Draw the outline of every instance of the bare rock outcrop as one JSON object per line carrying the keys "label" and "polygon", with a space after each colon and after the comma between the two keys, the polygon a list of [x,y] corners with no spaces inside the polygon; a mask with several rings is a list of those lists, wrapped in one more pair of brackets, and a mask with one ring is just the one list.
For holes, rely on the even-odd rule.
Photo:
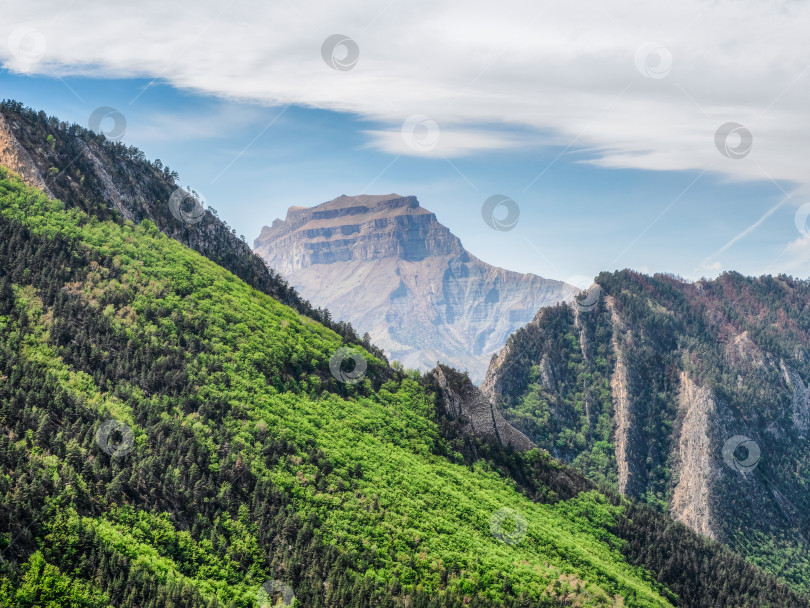
{"label": "bare rock outcrop", "polygon": [[53,199],[53,194],[37,168],[31,156],[23,146],[18,141],[4,116],[0,113],[0,163],[18,174],[27,185],[41,189]]}
{"label": "bare rock outcrop", "polygon": [[451,368],[438,364],[431,373],[438,385],[445,411],[452,419],[460,419],[464,422],[463,431],[520,451],[524,451],[537,447],[523,433],[511,425],[493,405],[489,399],[462,374]]}
{"label": "bare rock outcrop", "polygon": [[674,518],[700,533],[715,539],[716,535],[711,506],[711,497],[712,451],[716,447],[710,438],[709,423],[715,411],[715,402],[708,388],[699,386],[683,371],[680,377],[681,386],[679,396],[679,427],[677,431],[677,482],[674,488],[670,509]]}
{"label": "bare rock outcrop", "polygon": [[793,424],[800,433],[805,434],[810,426],[810,386],[806,385],[797,371],[786,365],[784,361],[780,361],[780,366],[784,376],[785,380],[791,389],[793,394],[792,403],[792,412]]}
{"label": "bare rock outcrop", "polygon": [[613,331],[611,339],[616,362],[610,384],[614,409],[613,421],[614,425],[614,451],[617,468],[618,483],[619,491],[625,496],[631,488],[631,480],[632,476],[630,452],[630,432],[632,424],[632,403],[629,388],[629,382],[623,350],[631,338],[616,309],[615,302],[612,297],[608,296],[603,299],[606,307],[609,312]]}

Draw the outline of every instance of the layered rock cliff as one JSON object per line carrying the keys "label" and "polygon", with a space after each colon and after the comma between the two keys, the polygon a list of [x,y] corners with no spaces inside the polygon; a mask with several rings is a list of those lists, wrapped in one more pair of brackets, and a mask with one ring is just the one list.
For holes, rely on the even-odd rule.
{"label": "layered rock cliff", "polygon": [[509,421],[540,447],[574,466],[594,480],[614,487],[625,495],[649,501],[695,531],[730,545],[749,559],[790,580],[810,581],[810,553],[806,539],[810,530],[810,491],[805,480],[810,469],[810,446],[807,441],[810,416],[810,282],[784,277],[747,278],[730,272],[713,281],[689,283],[664,275],[650,277],[626,271],[598,276],[602,294],[594,307],[573,306],[541,309],[531,323],[511,336],[488,370],[482,389]]}
{"label": "layered rock cliff", "polygon": [[466,251],[458,239],[412,196],[388,195],[343,196],[314,207],[290,207],[284,220],[277,219],[254,241],[254,249],[271,267],[290,281],[311,303],[328,309],[334,318],[348,321],[359,331],[369,333],[372,341],[407,367],[428,370],[440,361],[468,371],[473,381],[481,381],[490,359],[503,345],[510,333],[530,320],[538,308],[571,299],[576,289],[562,282],[505,270],[485,263]]}

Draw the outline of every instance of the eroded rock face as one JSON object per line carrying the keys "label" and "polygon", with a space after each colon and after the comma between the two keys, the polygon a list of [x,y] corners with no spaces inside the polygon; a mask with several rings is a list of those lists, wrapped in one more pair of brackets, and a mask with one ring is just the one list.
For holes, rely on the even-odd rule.
{"label": "eroded rock face", "polygon": [[606,296],[605,301],[606,307],[609,311],[613,330],[611,341],[616,358],[616,362],[610,384],[614,408],[613,414],[614,428],[614,452],[616,461],[619,491],[626,495],[634,491],[634,486],[631,482],[633,475],[634,462],[630,454],[631,436],[632,400],[629,388],[628,374],[623,349],[628,348],[631,343],[631,335],[627,330],[617,312],[612,298]]}
{"label": "eroded rock face", "polygon": [[785,380],[791,389],[793,394],[792,403],[792,419],[794,427],[803,435],[805,435],[810,425],[810,387],[805,384],[797,371],[786,365],[784,361],[780,361],[780,367],[784,375]]}
{"label": "eroded rock face", "polygon": [[52,198],[53,194],[39,171],[30,155],[14,135],[6,119],[0,113],[0,164],[9,168],[20,176],[27,185],[41,189]]}
{"label": "eroded rock face", "polygon": [[712,512],[712,502],[710,478],[712,474],[713,454],[715,446],[710,436],[710,421],[715,412],[715,404],[713,396],[707,387],[698,386],[685,372],[681,372],[680,378],[679,409],[679,422],[677,432],[677,482],[674,488],[670,507],[673,517],[699,533],[715,538],[716,530]]}
{"label": "eroded rock face", "polygon": [[313,305],[327,308],[334,318],[350,322],[360,333],[369,332],[372,341],[406,366],[427,371],[440,361],[468,371],[474,382],[482,380],[490,359],[504,344],[509,334],[531,320],[539,308],[570,299],[577,289],[562,282],[505,270],[485,263],[466,252],[461,243],[432,213],[422,207],[414,196],[386,195],[342,196],[312,208],[290,207],[285,220],[277,219],[254,242],[255,251],[275,270],[290,281]]}
{"label": "eroded rock face", "polygon": [[440,389],[443,405],[448,416],[454,419],[461,419],[464,423],[463,431],[520,451],[524,451],[537,447],[524,434],[508,423],[485,395],[461,374],[446,366],[438,365],[431,373],[436,380]]}

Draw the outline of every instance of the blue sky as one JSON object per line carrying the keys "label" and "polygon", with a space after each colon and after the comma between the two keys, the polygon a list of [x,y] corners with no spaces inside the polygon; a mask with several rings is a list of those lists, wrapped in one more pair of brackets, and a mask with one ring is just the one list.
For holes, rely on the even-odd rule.
{"label": "blue sky", "polygon": [[[511,72],[524,60],[511,62],[495,52],[475,59],[448,50],[448,63],[474,62],[466,88],[454,81],[450,97],[441,97],[451,77],[434,79],[422,70],[423,90],[393,70],[374,71],[366,58],[374,42],[360,37],[361,61],[349,71],[332,70],[320,57],[306,59],[294,73],[285,71],[288,62],[295,65],[298,47],[290,47],[289,58],[268,75],[249,60],[241,74],[244,49],[226,65],[204,63],[212,78],[196,81],[202,59],[185,50],[182,68],[149,67],[148,56],[136,70],[130,63],[149,52],[125,50],[128,28],[114,27],[109,49],[90,47],[82,57],[82,41],[63,36],[57,25],[72,18],[69,11],[45,23],[36,23],[32,14],[17,19],[45,33],[49,62],[19,66],[19,52],[4,59],[0,77],[0,95],[86,126],[91,112],[102,105],[115,108],[127,118],[125,141],[180,172],[181,184],[197,189],[248,242],[291,205],[316,205],[341,194],[386,193],[414,194],[480,258],[498,266],[553,278],[592,277],[600,271],[628,267],[648,272],[672,272],[693,279],[731,269],[750,274],[785,272],[807,277],[808,247],[794,220],[806,189],[798,156],[804,124],[797,124],[795,108],[806,102],[804,72],[787,70],[761,99],[724,99],[718,85],[670,60],[693,51],[697,43],[671,43],[661,57],[666,78],[638,63],[640,46],[634,40],[615,75],[600,81],[593,66],[584,64],[593,39],[561,47],[582,55],[566,58],[561,77],[553,61],[554,49],[531,50],[543,58],[549,81],[538,84]],[[444,146],[423,155],[402,146],[399,125],[424,107],[437,121]],[[713,130],[728,119],[759,125],[750,157],[728,160],[714,147]],[[480,213],[484,200],[497,193],[517,202],[521,216],[515,229],[501,233],[487,226]],[[392,8],[374,21],[374,30],[400,18]],[[303,3],[299,12],[317,15],[312,4]],[[299,72],[307,82],[290,94]],[[733,90],[742,76],[732,73],[727,87]],[[289,13],[290,24],[310,19]],[[786,62],[778,48],[772,60]],[[311,36],[313,44],[323,39],[318,31]]]}

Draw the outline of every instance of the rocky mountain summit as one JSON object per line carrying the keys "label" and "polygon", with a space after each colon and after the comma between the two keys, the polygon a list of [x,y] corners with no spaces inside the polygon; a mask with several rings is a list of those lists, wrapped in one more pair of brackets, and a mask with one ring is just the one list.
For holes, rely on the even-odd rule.
{"label": "rocky mountain summit", "polygon": [[502,446],[524,451],[536,447],[525,435],[505,420],[500,411],[494,407],[490,400],[462,374],[447,366],[437,365],[430,375],[436,383],[445,414],[452,419],[460,419],[462,423],[462,433],[476,435],[497,443]]}
{"label": "rocky mountain summit", "polygon": [[290,206],[285,219],[278,219],[264,228],[254,243],[254,251],[316,306],[327,308],[334,318],[350,322],[359,332],[368,332],[372,341],[384,349],[389,356],[411,368],[431,370],[438,360],[467,371],[475,382],[482,380],[491,356],[501,348],[511,333],[531,320],[538,308],[570,300],[578,290],[563,282],[501,269],[483,262],[465,250],[459,239],[413,196],[387,195],[341,196],[314,207]]}

